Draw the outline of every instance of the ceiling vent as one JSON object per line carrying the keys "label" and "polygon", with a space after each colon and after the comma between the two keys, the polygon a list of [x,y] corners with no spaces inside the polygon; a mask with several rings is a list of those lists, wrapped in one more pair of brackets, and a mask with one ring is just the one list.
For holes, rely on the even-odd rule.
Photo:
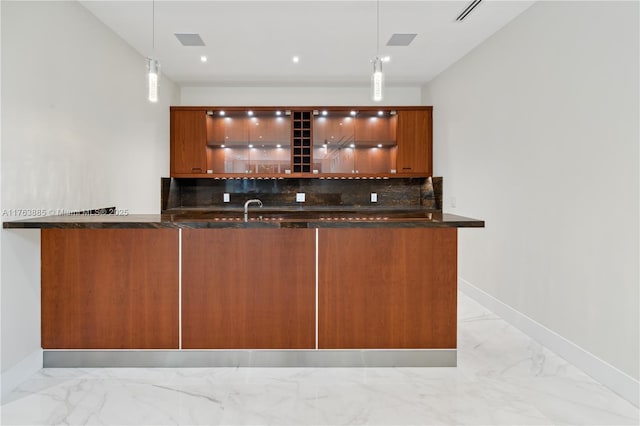
{"label": "ceiling vent", "polygon": [[460,22],[464,20],[481,2],[483,0],[474,0],[457,16],[456,21]]}
{"label": "ceiling vent", "polygon": [[205,44],[201,38],[199,34],[179,33],[175,33],[176,38],[178,39],[183,46],[205,46]]}
{"label": "ceiling vent", "polygon": [[416,33],[410,34],[404,34],[394,33],[386,44],[388,46],[407,46],[414,40],[417,35]]}

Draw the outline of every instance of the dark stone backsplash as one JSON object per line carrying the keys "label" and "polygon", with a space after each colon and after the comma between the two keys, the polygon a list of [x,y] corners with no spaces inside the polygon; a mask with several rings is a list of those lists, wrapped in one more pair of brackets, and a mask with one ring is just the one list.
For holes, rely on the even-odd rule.
{"label": "dark stone backsplash", "polygon": [[[259,198],[266,207],[350,207],[366,207],[419,208],[442,211],[442,177],[428,178],[351,179],[290,178],[284,179],[271,179],[241,178],[237,179],[185,178],[161,178],[161,199],[163,212],[171,209],[190,208],[207,209],[242,207],[246,199]],[[296,203],[296,195],[299,191],[306,194],[305,203]],[[378,203],[370,203],[370,195],[374,191],[378,196]],[[222,197],[225,192],[230,194],[230,203],[224,203]]]}

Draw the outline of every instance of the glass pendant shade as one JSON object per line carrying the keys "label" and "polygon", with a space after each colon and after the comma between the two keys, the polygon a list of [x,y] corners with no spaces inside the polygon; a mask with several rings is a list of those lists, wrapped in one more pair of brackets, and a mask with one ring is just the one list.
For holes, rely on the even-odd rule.
{"label": "glass pendant shade", "polygon": [[373,62],[372,87],[372,98],[374,102],[379,102],[383,100],[384,80],[384,76],[382,70],[382,62],[380,58],[376,57]]}
{"label": "glass pendant shade", "polygon": [[158,81],[160,65],[157,60],[151,58],[147,58],[148,72],[148,100],[154,103],[158,101]]}

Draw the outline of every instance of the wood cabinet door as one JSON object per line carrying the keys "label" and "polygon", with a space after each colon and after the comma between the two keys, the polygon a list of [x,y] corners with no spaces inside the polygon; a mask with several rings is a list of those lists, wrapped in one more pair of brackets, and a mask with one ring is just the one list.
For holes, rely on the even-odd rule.
{"label": "wood cabinet door", "polygon": [[187,349],[313,349],[315,345],[315,232],[311,229],[184,229],[182,235],[182,348]]}
{"label": "wood cabinet door", "polygon": [[171,110],[171,127],[170,131],[171,147],[171,176],[182,174],[197,174],[206,173],[206,153],[207,135],[206,110]]}
{"label": "wood cabinet door", "polygon": [[178,349],[179,329],[178,231],[174,229],[43,229],[41,243],[41,313],[42,348],[47,349]]}
{"label": "wood cabinet door", "polygon": [[342,229],[319,229],[318,252],[318,344],[320,349],[412,349],[430,348],[456,349],[457,313],[457,228],[342,228]]}
{"label": "wood cabinet door", "polygon": [[432,110],[402,110],[397,112],[398,116],[396,131],[397,151],[397,173],[409,173],[432,174]]}

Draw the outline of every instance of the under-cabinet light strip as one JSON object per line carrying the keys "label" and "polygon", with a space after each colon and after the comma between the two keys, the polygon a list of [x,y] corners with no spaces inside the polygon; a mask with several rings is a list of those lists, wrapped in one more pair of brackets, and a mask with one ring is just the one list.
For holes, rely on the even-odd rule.
{"label": "under-cabinet light strip", "polygon": [[315,230],[315,349],[317,350],[319,349],[318,344],[318,264],[319,266],[318,259],[318,240],[319,230],[317,227]]}
{"label": "under-cabinet light strip", "polygon": [[182,230],[180,227],[178,230],[178,299],[179,333],[179,349],[182,350]]}

